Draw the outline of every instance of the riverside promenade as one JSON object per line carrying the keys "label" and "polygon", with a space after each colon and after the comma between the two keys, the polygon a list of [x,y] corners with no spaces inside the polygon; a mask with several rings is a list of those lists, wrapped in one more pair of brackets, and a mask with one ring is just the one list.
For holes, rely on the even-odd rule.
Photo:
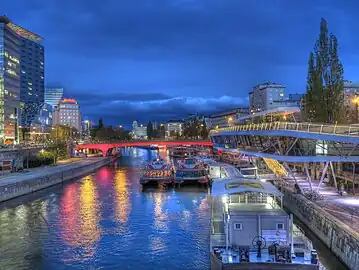
{"label": "riverside promenade", "polygon": [[54,166],[49,166],[32,169],[28,171],[15,173],[0,177],[0,202],[8,200],[43,189],[87,174],[108,164],[112,159],[108,157],[95,157],[91,158],[78,160],[70,160]]}

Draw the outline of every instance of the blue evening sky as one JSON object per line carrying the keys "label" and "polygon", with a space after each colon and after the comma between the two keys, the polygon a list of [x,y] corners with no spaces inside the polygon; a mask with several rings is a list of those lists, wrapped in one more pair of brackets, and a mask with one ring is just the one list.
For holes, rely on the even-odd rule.
{"label": "blue evening sky", "polygon": [[152,120],[176,119],[192,112],[207,113],[248,105],[247,94],[253,85],[266,81],[272,81],[285,84],[289,93],[303,93],[305,89],[308,56],[318,35],[321,16],[328,20],[329,30],[337,35],[340,45],[340,55],[345,71],[345,79],[358,81],[357,64],[359,60],[359,36],[356,31],[359,24],[357,13],[359,2],[354,0],[204,0],[108,0],[97,1],[83,0],[1,0],[1,12],[18,24],[44,37],[46,58],[45,65],[46,84],[50,86],[60,85],[66,89],[67,96],[77,98],[84,114],[94,120],[103,117],[106,124],[129,124],[136,119],[143,123]]}

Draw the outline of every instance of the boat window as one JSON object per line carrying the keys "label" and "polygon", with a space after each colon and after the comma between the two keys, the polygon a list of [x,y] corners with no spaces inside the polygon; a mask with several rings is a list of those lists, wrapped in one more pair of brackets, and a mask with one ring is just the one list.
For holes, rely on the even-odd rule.
{"label": "boat window", "polygon": [[242,188],[246,189],[250,188],[263,189],[265,188],[261,185],[263,184],[257,183],[246,182],[242,182],[240,183],[236,183],[226,184],[226,189],[238,188]]}
{"label": "boat window", "polygon": [[224,222],[222,221],[214,221],[213,224],[213,233],[216,234],[224,234],[225,232],[224,226]]}
{"label": "boat window", "polygon": [[279,230],[284,230],[284,223],[277,223],[276,225],[276,229]]}
{"label": "boat window", "polygon": [[241,174],[245,176],[254,175],[255,175],[255,171],[257,170],[253,169],[241,169]]}
{"label": "boat window", "polygon": [[234,229],[237,230],[242,230],[243,228],[243,227],[242,223],[234,223]]}
{"label": "boat window", "polygon": [[184,162],[184,164],[189,165],[191,165],[196,164],[196,160],[194,159],[186,159]]}
{"label": "boat window", "polygon": [[222,167],[221,166],[220,171],[221,178],[225,178],[228,177],[228,176],[224,168]]}

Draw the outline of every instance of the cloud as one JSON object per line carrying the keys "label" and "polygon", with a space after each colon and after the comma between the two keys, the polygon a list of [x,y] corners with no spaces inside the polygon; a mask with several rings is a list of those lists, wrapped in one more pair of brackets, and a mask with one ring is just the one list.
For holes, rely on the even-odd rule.
{"label": "cloud", "polygon": [[[145,124],[149,121],[165,121],[171,119],[185,118],[191,113],[198,113],[204,115],[209,115],[216,112],[226,110],[230,108],[243,107],[248,106],[248,100],[244,98],[237,98],[226,96],[204,98],[202,97],[174,97],[158,94],[148,94],[144,97],[143,95],[130,95],[132,94],[122,95],[114,94],[106,95],[106,99],[100,95],[93,94],[89,95],[78,95],[77,99],[79,102],[84,115],[93,119],[103,118],[112,123],[122,124],[127,126],[131,124],[134,119]],[[93,110],[90,104],[95,101],[96,110]]]}

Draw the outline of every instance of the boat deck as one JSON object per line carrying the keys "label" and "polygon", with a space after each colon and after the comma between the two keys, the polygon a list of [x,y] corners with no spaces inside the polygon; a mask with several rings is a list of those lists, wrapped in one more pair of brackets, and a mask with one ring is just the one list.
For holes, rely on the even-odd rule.
{"label": "boat deck", "polygon": [[[231,263],[241,263],[240,260],[240,256],[239,252],[234,252],[236,251],[230,250],[227,251],[223,248],[215,248],[215,253],[219,254],[217,256],[222,262],[226,264]],[[257,250],[253,249],[251,249],[249,253],[249,257],[250,263],[256,263],[263,262],[261,263],[270,262],[272,263],[275,262],[275,256],[270,254],[269,253],[267,249],[263,249],[261,252],[261,256],[259,259],[257,256]],[[303,264],[312,265],[311,261],[310,254],[307,254],[303,257],[298,257],[292,258],[292,264]]]}

